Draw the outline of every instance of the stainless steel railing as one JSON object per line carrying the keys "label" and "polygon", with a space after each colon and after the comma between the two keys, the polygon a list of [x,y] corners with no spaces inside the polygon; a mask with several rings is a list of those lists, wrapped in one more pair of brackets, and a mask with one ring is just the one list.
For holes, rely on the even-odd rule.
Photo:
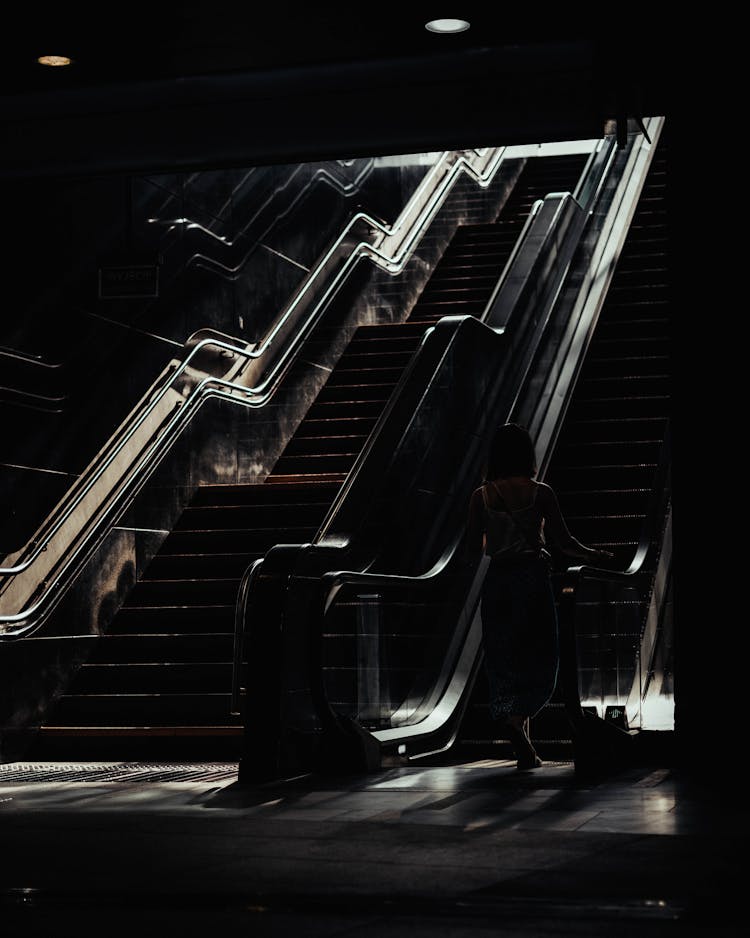
{"label": "stainless steel railing", "polygon": [[[284,309],[271,330],[258,346],[237,344],[228,337],[211,336],[185,344],[191,347],[182,361],[171,363],[33,538],[0,569],[0,608],[0,638],[17,638],[38,628],[67,585],[68,575],[101,530],[144,483],[190,417],[209,398],[220,397],[248,406],[261,407],[271,397],[301,344],[325,308],[326,302],[360,257],[366,257],[390,273],[398,274],[460,174],[468,174],[479,186],[488,187],[501,164],[506,148],[494,148],[445,154],[424,179],[392,227],[366,214],[357,212]],[[231,363],[222,376],[201,373],[197,360],[208,348],[231,357]],[[341,256],[344,261],[331,273],[331,265]],[[366,226],[369,237],[358,236],[357,230]]]}

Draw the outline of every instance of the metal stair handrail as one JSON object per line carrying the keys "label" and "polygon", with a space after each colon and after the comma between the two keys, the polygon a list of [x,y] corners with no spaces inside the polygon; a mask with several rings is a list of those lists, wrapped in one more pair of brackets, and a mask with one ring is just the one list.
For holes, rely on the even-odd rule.
{"label": "metal stair handrail", "polygon": [[[0,588],[0,601],[14,580],[36,564],[127,446],[172,391],[177,411],[161,421],[133,463],[118,475],[106,501],[101,497],[80,526],[75,544],[68,544],[61,570],[37,584],[38,590],[28,593],[20,611],[0,614],[0,638],[16,638],[38,626],[49,605],[49,597],[67,584],[61,578],[100,533],[101,526],[122,506],[124,496],[133,497],[135,475],[142,486],[187,419],[204,401],[216,396],[249,406],[259,407],[266,403],[283,377],[301,343],[324,310],[326,303],[357,260],[364,256],[391,274],[399,274],[424,230],[439,209],[460,173],[467,173],[483,189],[490,185],[503,159],[506,147],[446,152],[425,177],[394,224],[390,226],[364,212],[357,212],[291,299],[260,345],[238,344],[229,337],[197,339],[199,332],[186,341],[186,355],[180,363],[172,362],[77,481],[60,504],[24,548],[12,555],[13,562],[0,568],[0,576],[6,580]],[[209,349],[232,357],[233,365],[228,371],[233,380],[211,375],[202,376],[191,388],[189,371],[200,355]],[[255,384],[249,385],[240,380],[254,361],[266,365],[265,358],[272,359]],[[331,259],[346,245],[346,260],[327,283],[325,279]],[[318,288],[322,293],[306,316],[306,303]],[[292,327],[296,329],[276,358],[272,357]],[[366,225],[371,238],[357,236],[356,228]],[[184,375],[190,380],[182,392],[176,387]],[[356,241],[351,247],[345,242],[354,235]]]}

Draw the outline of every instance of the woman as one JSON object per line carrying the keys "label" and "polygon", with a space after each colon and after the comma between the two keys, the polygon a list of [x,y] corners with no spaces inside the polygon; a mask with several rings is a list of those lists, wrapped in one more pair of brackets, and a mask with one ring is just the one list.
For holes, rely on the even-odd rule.
{"label": "woman", "polygon": [[570,558],[593,561],[614,556],[607,551],[594,549],[581,544],[568,531],[552,487],[534,480],[537,469],[533,444],[527,429],[508,423],[497,430],[490,449],[486,482],[473,493],[470,504],[467,538],[468,551],[472,559],[484,552],[492,558],[484,580],[481,608],[485,665],[490,687],[490,711],[493,718],[502,722],[515,750],[519,769],[535,768],[542,764],[528,736],[528,720],[548,702],[555,688],[558,666],[557,616],[550,578],[550,556],[545,547],[547,541]]}

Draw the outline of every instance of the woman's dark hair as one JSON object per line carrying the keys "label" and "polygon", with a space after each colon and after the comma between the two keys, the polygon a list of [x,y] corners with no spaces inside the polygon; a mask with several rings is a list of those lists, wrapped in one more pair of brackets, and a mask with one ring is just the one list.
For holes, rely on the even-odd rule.
{"label": "woman's dark hair", "polygon": [[487,477],[491,479],[514,476],[527,476],[531,478],[535,476],[537,470],[534,446],[528,431],[520,425],[509,423],[497,428],[491,443],[488,460]]}

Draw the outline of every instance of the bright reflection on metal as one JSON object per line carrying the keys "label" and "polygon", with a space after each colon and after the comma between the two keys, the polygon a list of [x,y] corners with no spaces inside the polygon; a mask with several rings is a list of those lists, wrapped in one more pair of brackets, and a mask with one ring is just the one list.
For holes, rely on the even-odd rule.
{"label": "bright reflection on metal", "polygon": [[642,710],[642,728],[650,730],[662,730],[669,731],[674,729],[674,714],[675,708],[673,696],[649,696],[643,701]]}
{"label": "bright reflection on metal", "polygon": [[470,23],[466,20],[447,18],[442,18],[429,21],[425,24],[425,29],[432,32],[439,33],[455,33],[464,31],[470,28]]}
{"label": "bright reflection on metal", "polygon": [[72,61],[69,57],[57,55],[42,55],[37,58],[37,62],[42,65],[56,67],[72,65]]}

